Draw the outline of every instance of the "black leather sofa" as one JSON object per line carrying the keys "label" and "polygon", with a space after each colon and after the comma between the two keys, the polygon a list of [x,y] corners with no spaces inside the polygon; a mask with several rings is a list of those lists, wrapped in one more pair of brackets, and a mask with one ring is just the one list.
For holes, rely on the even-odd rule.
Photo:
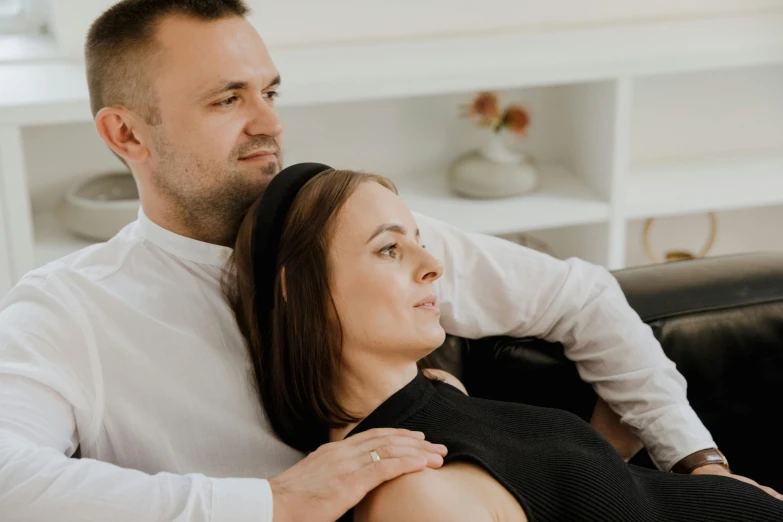
{"label": "black leather sofa", "polygon": [[[687,380],[689,401],[728,458],[734,471],[783,492],[783,450],[778,423],[783,412],[783,253],[759,253],[687,261],[622,270],[614,272],[630,304],[651,327],[667,354]],[[588,420],[597,397],[591,387],[579,379],[574,364],[564,357],[562,346],[537,339],[490,338],[477,340],[451,338],[427,360],[428,365],[447,369],[461,378],[472,395],[566,409]],[[646,452],[642,451],[632,462],[653,467]]]}

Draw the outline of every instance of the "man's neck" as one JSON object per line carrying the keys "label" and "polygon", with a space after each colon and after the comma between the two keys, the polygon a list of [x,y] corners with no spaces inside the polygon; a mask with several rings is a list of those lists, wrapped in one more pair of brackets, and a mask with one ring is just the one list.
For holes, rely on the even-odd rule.
{"label": "man's neck", "polygon": [[211,234],[202,230],[198,230],[187,224],[183,216],[178,216],[176,211],[170,210],[177,207],[172,203],[168,203],[150,198],[142,198],[142,205],[144,212],[148,219],[160,227],[181,236],[203,242],[224,246],[228,246],[233,248],[233,238],[223,237],[219,237],[219,234]]}

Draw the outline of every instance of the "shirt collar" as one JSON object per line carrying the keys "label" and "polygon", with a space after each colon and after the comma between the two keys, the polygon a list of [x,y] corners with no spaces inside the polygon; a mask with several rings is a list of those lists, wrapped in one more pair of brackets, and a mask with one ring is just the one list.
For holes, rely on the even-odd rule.
{"label": "shirt collar", "polygon": [[140,227],[140,233],[143,239],[151,243],[165,251],[175,256],[192,262],[222,267],[232,252],[232,248],[200,241],[174,233],[158,225],[148,218],[140,206],[138,216]]}

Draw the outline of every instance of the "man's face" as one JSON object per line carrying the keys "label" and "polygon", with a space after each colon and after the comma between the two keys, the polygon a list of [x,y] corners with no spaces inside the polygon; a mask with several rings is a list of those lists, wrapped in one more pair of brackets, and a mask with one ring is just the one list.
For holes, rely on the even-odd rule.
{"label": "man's face", "polygon": [[194,237],[213,242],[230,241],[247,209],[281,167],[281,124],[273,104],[279,82],[279,75],[260,36],[244,18],[234,17],[208,22],[173,16],[164,20],[156,32],[160,54],[153,59],[152,83],[159,119],[151,128],[150,181],[159,201],[165,202],[165,213],[191,231]]}

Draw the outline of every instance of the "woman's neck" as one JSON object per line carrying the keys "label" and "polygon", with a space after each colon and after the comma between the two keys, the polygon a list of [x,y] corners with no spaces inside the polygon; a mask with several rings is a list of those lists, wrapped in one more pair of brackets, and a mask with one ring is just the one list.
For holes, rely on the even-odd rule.
{"label": "woman's neck", "polygon": [[362,364],[344,364],[337,387],[337,395],[338,401],[349,412],[358,417],[359,421],[340,428],[330,430],[330,441],[341,440],[362,420],[395,393],[404,387],[414,379],[419,369],[415,362],[407,362],[397,365],[389,365],[387,360],[382,363],[378,361],[369,362]]}

